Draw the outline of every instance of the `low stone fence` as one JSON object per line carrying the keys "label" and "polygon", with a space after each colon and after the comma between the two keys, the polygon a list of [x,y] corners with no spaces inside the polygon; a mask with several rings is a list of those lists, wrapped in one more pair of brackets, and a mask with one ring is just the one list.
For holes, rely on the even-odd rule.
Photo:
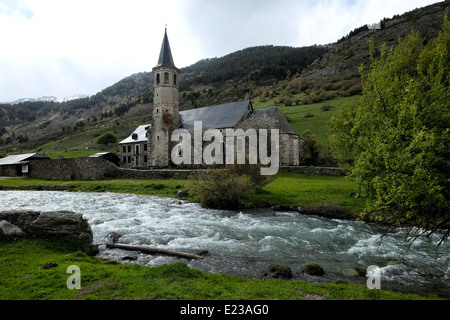
{"label": "low stone fence", "polygon": [[[85,157],[87,158],[48,159],[30,162],[29,169],[29,177],[53,180],[61,180],[65,181],[76,180],[98,180],[112,178],[143,179],[186,179],[189,175],[201,173],[205,169],[161,169],[143,170],[123,168],[118,167],[110,161],[100,158]],[[324,167],[291,166],[289,167],[280,167],[279,172],[289,172],[309,174],[330,175],[344,175],[345,173],[340,168]]]}
{"label": "low stone fence", "polygon": [[118,178],[137,179],[187,179],[191,175],[195,175],[205,170],[200,169],[163,169],[141,170],[121,168],[118,168],[116,173]]}
{"label": "low stone fence", "polygon": [[279,171],[284,172],[289,172],[298,173],[309,174],[330,175],[345,175],[345,173],[342,169],[335,167],[325,167],[303,166],[284,166],[286,167],[281,167],[280,166]]}

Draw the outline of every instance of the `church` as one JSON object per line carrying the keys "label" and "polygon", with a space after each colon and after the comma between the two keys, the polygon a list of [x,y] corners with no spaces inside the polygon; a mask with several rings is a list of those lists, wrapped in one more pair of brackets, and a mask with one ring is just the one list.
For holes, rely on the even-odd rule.
{"label": "church", "polygon": [[139,125],[130,136],[119,142],[120,166],[128,168],[163,168],[173,166],[171,159],[172,150],[176,145],[171,139],[172,133],[178,129],[185,129],[191,132],[194,128],[194,122],[201,121],[203,129],[217,129],[224,132],[228,129],[242,128],[243,124],[256,117],[271,123],[271,129],[278,129],[279,135],[279,166],[298,166],[302,160],[301,140],[277,107],[258,110],[254,110],[250,99],[236,102],[179,111],[179,76],[180,70],[175,66],[170,47],[166,29],[164,35],[159,58],[156,66],[152,69],[153,75],[153,111],[151,123]]}

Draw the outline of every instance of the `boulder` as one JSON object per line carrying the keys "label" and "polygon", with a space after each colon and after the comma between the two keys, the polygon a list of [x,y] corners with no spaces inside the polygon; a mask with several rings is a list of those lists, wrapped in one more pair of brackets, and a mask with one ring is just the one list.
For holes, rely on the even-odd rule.
{"label": "boulder", "polygon": [[356,267],[353,267],[346,269],[343,271],[343,275],[349,277],[365,277],[366,275],[366,271],[363,269]]}
{"label": "boulder", "polygon": [[11,224],[19,228],[29,236],[33,236],[59,239],[64,240],[77,240],[86,243],[92,243],[93,239],[93,235],[92,230],[86,219],[80,214],[69,211],[54,211],[48,212],[26,211],[13,210],[15,211],[6,211],[0,212],[0,220],[5,220]]}
{"label": "boulder", "polygon": [[0,238],[5,237],[10,237],[25,236],[26,234],[20,228],[13,224],[5,220],[0,220]]}
{"label": "boulder", "polygon": [[292,271],[290,267],[288,266],[277,264],[271,264],[268,268],[268,270],[273,278],[281,278],[288,279],[293,277]]}
{"label": "boulder", "polygon": [[323,276],[324,274],[325,273],[323,268],[318,264],[307,264],[302,271],[307,274],[314,276]]}

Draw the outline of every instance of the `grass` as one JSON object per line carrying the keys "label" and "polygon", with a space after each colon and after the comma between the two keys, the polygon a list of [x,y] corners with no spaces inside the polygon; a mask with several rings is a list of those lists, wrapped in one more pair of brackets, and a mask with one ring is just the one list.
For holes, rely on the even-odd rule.
{"label": "grass", "polygon": [[282,205],[296,207],[310,207],[333,204],[356,213],[361,211],[364,206],[364,199],[356,198],[355,194],[357,187],[356,183],[343,176],[334,176],[303,174],[289,173],[279,172],[277,178],[256,194],[254,201],[264,207],[268,207]]}
{"label": "grass", "polygon": [[[88,256],[78,250],[77,244],[66,242],[62,243],[43,239],[21,239],[19,240],[0,240],[0,299],[27,300],[117,299],[122,300],[135,299],[154,300],[282,300],[322,299],[335,300],[388,300],[425,299],[419,295],[400,293],[382,290],[369,290],[365,286],[356,284],[315,284],[297,280],[255,279],[219,274],[210,274],[187,267],[183,262],[151,268],[134,264],[122,264]],[[257,193],[252,201],[254,206],[318,206],[331,203],[357,213],[363,205],[363,200],[353,197],[357,184],[341,176],[331,176],[285,173],[279,173],[277,178]],[[54,181],[26,178],[10,178],[0,181],[0,185],[18,186],[31,185],[59,185],[71,183],[73,191],[98,192],[119,192],[174,197],[177,191],[186,188],[186,180],[134,180],[130,179],[89,181]],[[66,272],[69,265],[78,265],[81,271],[81,290],[69,290],[65,284],[69,276]],[[57,263],[57,267],[44,270],[43,265],[48,262]],[[195,200],[195,196],[190,195],[188,199]]]}
{"label": "grass", "polygon": [[[259,109],[268,108],[274,106],[278,106],[283,115],[287,118],[293,129],[301,136],[308,129],[312,131],[318,138],[318,143],[321,148],[321,152],[328,152],[328,130],[327,123],[336,112],[340,106],[347,102],[358,100],[360,98],[359,94],[354,96],[346,97],[337,97],[320,103],[295,105],[295,103],[291,106],[286,106],[277,102],[280,97],[260,99],[262,97],[257,97],[252,100],[255,109]],[[304,93],[293,95],[292,100],[302,100]],[[323,111],[322,108],[324,104],[332,105],[331,109],[328,111]],[[308,114],[313,116],[307,117]]]}
{"label": "grass", "polygon": [[[182,262],[156,267],[148,267],[135,264],[122,264],[88,256],[78,250],[76,243],[24,238],[19,240],[0,240],[0,300],[90,300],[105,299],[128,300],[132,299],[155,300],[296,300],[308,299],[357,300],[425,299],[419,295],[400,293],[383,290],[369,290],[364,285],[350,284],[315,284],[294,280],[286,281],[274,279],[252,279],[221,274],[211,274],[190,268]],[[76,265],[80,268],[81,280],[81,289],[67,289],[67,279],[72,275],[67,273],[67,268],[72,265]],[[48,269],[42,268],[47,263],[54,263],[58,266]]]}

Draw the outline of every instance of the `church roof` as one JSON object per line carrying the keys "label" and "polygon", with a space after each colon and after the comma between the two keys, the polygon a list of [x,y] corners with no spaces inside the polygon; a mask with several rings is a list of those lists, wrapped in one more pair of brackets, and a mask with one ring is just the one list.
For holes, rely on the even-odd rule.
{"label": "church roof", "polygon": [[172,55],[168,38],[167,34],[167,30],[166,28],[161,48],[159,59],[157,65],[154,67],[175,67]]}
{"label": "church roof", "polygon": [[134,143],[139,142],[143,142],[147,141],[147,137],[146,134],[149,128],[150,128],[150,124],[144,124],[146,125],[141,125],[136,128],[135,130],[130,136],[123,140],[119,142],[119,144]]}
{"label": "church roof", "polygon": [[280,130],[280,133],[294,134],[297,135],[297,134],[287,120],[283,115],[279,109],[277,106],[265,109],[254,110],[253,114],[257,115],[260,114],[260,115],[264,114],[268,116],[269,118],[276,119],[277,123],[276,128]]}
{"label": "church roof", "polygon": [[218,105],[210,106],[182,111],[180,111],[181,120],[183,128],[190,130],[194,128],[194,121],[202,121],[202,128],[206,129],[211,128],[219,129],[235,127],[244,116],[250,107],[251,110],[252,108],[250,100],[240,101]]}

